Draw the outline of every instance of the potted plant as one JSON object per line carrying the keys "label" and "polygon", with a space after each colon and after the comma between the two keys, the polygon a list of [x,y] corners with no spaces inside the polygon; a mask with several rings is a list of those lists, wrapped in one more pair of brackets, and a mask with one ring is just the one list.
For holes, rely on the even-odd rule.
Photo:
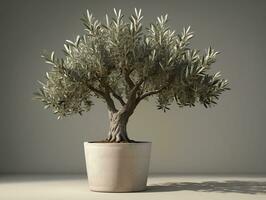
{"label": "potted plant", "polygon": [[184,29],[179,35],[167,25],[167,15],[158,17],[156,23],[151,23],[147,29],[143,31],[141,10],[136,9],[126,22],[120,10],[114,10],[114,17],[110,20],[106,14],[106,22],[102,23],[93,17],[88,11],[82,20],[86,28],[83,37],[77,36],[76,41],[65,40],[64,49],[65,57],[61,59],[57,58],[54,52],[43,55],[45,62],[52,65],[51,71],[46,73],[46,82],[41,84],[40,90],[35,94],[37,99],[43,102],[46,108],[52,108],[54,113],[58,115],[58,119],[74,114],[80,114],[91,109],[92,103],[91,97],[102,99],[107,105],[110,122],[110,128],[107,138],[102,141],[84,143],[87,171],[90,189],[95,191],[118,192],[138,191],[145,190],[149,165],[151,142],[140,142],[130,139],[127,132],[127,124],[130,117],[134,112],[137,106],[144,100],[153,97],[157,100],[157,108],[165,112],[169,109],[169,105],[175,102],[180,107],[187,106],[192,107],[198,102],[207,108],[215,104],[222,92],[229,89],[227,80],[221,78],[219,73],[209,75],[208,71],[216,59],[217,52],[210,48],[203,54],[188,45],[193,35],[189,27]]}

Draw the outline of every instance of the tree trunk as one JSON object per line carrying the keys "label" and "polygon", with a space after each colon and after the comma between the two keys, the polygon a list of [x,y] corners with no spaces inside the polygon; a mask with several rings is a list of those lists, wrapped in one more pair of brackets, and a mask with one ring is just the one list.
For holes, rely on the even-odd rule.
{"label": "tree trunk", "polygon": [[109,142],[118,142],[116,143],[123,142],[134,142],[134,141],[129,139],[127,133],[127,124],[130,114],[130,113],[123,111],[113,112],[109,111],[110,127],[108,137],[106,140]]}

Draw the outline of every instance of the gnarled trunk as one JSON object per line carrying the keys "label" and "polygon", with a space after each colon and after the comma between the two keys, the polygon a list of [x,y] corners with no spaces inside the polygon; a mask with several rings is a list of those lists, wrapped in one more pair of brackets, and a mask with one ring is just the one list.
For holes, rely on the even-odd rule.
{"label": "gnarled trunk", "polygon": [[134,142],[134,141],[129,139],[127,133],[127,123],[130,116],[130,113],[128,112],[122,111],[124,112],[119,111],[117,112],[113,112],[109,111],[110,127],[108,137],[106,140],[109,142]]}
{"label": "gnarled trunk", "polygon": [[130,94],[127,102],[121,109],[117,111],[113,111],[109,109],[110,128],[107,140],[109,142],[135,142],[134,140],[130,140],[128,137],[127,130],[127,125],[129,117],[132,115],[138,103],[137,99],[136,98],[136,91],[138,90],[134,89]]}

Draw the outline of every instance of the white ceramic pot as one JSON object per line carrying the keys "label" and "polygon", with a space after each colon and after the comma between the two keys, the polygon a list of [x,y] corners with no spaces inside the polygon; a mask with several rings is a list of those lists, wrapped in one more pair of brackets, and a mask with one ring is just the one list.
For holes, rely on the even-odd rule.
{"label": "white ceramic pot", "polygon": [[93,143],[85,142],[84,145],[86,163],[89,186],[89,189],[93,191],[106,192],[125,192],[142,191],[146,189],[147,178],[148,176],[151,147],[151,142],[131,143]]}

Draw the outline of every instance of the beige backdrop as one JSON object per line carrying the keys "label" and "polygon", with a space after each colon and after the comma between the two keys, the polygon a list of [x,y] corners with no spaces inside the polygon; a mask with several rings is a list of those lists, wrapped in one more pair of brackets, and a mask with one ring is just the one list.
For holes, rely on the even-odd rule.
{"label": "beige backdrop", "polygon": [[266,1],[172,1],[168,0],[160,1],[104,1],[61,1],[38,1],[34,0],[22,1],[1,1],[0,12],[1,71],[0,76],[1,97],[0,160],[0,173],[63,173],[67,172],[76,173],[85,172],[83,149],[83,141],[104,139],[108,130],[108,123],[106,107],[102,102],[95,101],[95,105],[90,112],[82,117],[76,116],[59,121],[48,110],[42,110],[40,103],[31,101],[33,91],[37,89],[37,79],[41,79],[49,67],[41,61],[40,54],[42,49],[55,50],[61,55],[61,50],[66,39],[72,39],[78,34],[82,33],[82,27],[79,19],[87,7],[97,16],[103,19],[106,11],[111,12],[113,7],[122,8],[126,14],[132,13],[134,7],[142,8],[144,13],[144,23],[151,22],[157,15],[168,13],[171,26],[180,32],[183,26],[191,25],[196,35],[192,43],[195,48],[203,49],[211,45],[222,52],[214,66],[214,71],[222,71],[223,76],[229,79],[233,91],[223,94],[218,106],[212,109],[206,109],[202,107],[180,109],[175,106],[167,113],[157,111],[154,102],[143,102],[139,107],[130,121],[129,128],[129,133],[132,138],[140,140],[148,140],[153,142],[151,172],[204,173],[266,173],[266,149],[265,116],[266,112],[265,99],[266,68],[265,63],[266,44],[265,40],[266,30],[265,22],[266,18]]}

